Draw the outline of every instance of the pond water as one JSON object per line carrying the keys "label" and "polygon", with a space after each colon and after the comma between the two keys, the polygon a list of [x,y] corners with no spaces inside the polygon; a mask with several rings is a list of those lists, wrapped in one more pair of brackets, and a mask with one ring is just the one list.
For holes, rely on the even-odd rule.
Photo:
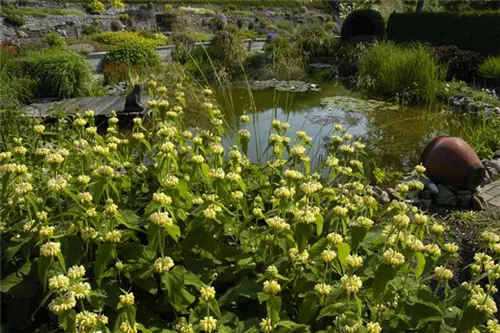
{"label": "pond water", "polygon": [[[314,166],[325,154],[325,144],[333,133],[333,125],[338,123],[356,138],[360,138],[367,146],[367,158],[372,166],[407,171],[417,164],[421,153],[429,141],[440,135],[459,135],[458,121],[454,115],[437,107],[429,109],[421,108],[404,108],[399,106],[373,100],[347,90],[339,81],[322,86],[320,91],[294,92],[278,91],[273,88],[254,90],[250,95],[248,89],[234,89],[218,92],[216,97],[226,115],[230,130],[225,140],[227,144],[236,143],[237,129],[246,128],[252,135],[248,151],[249,158],[264,164],[272,152],[267,149],[271,120],[276,119],[291,124],[287,134],[293,138],[297,130],[304,130],[315,140],[308,153]],[[243,112],[247,112],[251,120],[250,125],[239,124],[239,117]]]}

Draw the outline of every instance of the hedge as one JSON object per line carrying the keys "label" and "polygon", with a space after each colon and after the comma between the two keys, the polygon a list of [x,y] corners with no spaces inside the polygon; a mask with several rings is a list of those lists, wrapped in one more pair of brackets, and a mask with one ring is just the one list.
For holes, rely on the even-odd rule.
{"label": "hedge", "polygon": [[475,51],[485,54],[500,54],[500,11],[485,11],[477,12],[433,12],[411,13],[392,13],[388,21],[387,28],[387,38],[399,43],[416,41],[427,42],[433,45],[454,45],[462,49]]}
{"label": "hedge", "polygon": [[384,34],[385,30],[385,23],[383,18],[379,12],[375,10],[369,9],[363,9],[359,10],[356,10],[350,13],[345,20],[342,26],[341,33],[341,39],[344,41],[349,41],[351,37],[362,35],[370,35],[377,36],[377,38],[381,38]]}

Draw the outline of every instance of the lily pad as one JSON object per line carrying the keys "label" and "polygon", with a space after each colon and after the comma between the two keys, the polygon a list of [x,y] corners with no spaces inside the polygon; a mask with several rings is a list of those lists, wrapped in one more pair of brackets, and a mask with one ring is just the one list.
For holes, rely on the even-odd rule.
{"label": "lily pad", "polygon": [[319,85],[311,83],[300,81],[282,81],[271,79],[272,80],[259,81],[255,81],[251,83],[251,88],[254,90],[260,90],[265,89],[274,88],[279,91],[288,92],[300,92],[315,91],[319,91],[320,89]]}
{"label": "lily pad", "polygon": [[347,96],[334,96],[321,99],[321,105],[333,109],[339,109],[344,111],[355,112],[367,112],[376,110],[380,109],[391,110],[397,110],[400,108],[398,105],[377,100],[369,99],[363,99]]}

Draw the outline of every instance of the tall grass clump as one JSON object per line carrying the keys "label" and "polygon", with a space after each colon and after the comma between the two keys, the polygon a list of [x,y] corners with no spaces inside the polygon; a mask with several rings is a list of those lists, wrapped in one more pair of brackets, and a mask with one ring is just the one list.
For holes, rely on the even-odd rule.
{"label": "tall grass clump", "polygon": [[487,58],[479,65],[479,72],[482,77],[495,84],[500,85],[500,56],[496,56],[496,57],[491,56]]}
{"label": "tall grass clump", "polygon": [[19,105],[23,103],[27,103],[33,99],[33,92],[36,88],[37,82],[31,78],[24,75],[19,65],[15,60],[15,56],[3,49],[0,52],[0,104],[2,108],[6,108]]}
{"label": "tall grass clump", "polygon": [[428,48],[420,44],[413,44],[407,47],[400,47],[391,42],[380,42],[369,48],[361,55],[358,64],[359,75],[358,80],[358,86],[370,92],[392,97],[409,102],[430,102],[434,99],[444,75],[444,71],[439,66],[436,60]]}
{"label": "tall grass clump", "polygon": [[92,81],[92,70],[84,58],[77,53],[69,50],[53,49],[47,49],[42,51],[38,50],[29,51],[21,61],[24,72],[29,76],[38,82],[38,95],[44,97],[55,97],[64,98],[82,96],[87,95],[91,89]]}

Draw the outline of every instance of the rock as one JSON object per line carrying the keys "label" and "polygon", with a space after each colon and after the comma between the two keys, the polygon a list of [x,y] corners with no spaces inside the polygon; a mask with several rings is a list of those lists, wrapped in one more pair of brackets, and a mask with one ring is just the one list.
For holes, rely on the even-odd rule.
{"label": "rock", "polygon": [[57,29],[56,32],[58,33],[66,39],[68,38],[68,35],[66,30],[64,29]]}
{"label": "rock", "polygon": [[453,192],[446,187],[440,184],[438,185],[439,193],[435,196],[435,200],[438,205],[447,206],[455,206],[457,203],[457,198]]}
{"label": "rock", "polygon": [[500,160],[496,160],[494,159],[485,162],[486,164],[482,163],[486,166],[484,167],[489,167],[496,170],[497,173],[500,173]]}
{"label": "rock", "polygon": [[472,199],[472,206],[473,210],[477,211],[481,211],[485,209],[487,206],[486,202],[485,201],[482,197],[478,195],[474,195]]}
{"label": "rock", "polygon": [[430,199],[431,195],[431,192],[429,190],[425,189],[423,190],[418,193],[418,197],[422,199]]}
{"label": "rock", "polygon": [[473,194],[473,192],[468,190],[463,190],[461,191],[457,191],[457,194],[456,194],[458,205],[465,208],[470,206],[472,202]]}
{"label": "rock", "polygon": [[376,186],[372,187],[372,191],[373,189],[375,199],[381,203],[386,204],[390,202],[390,198],[388,193],[380,188],[379,186]]}
{"label": "rock", "polygon": [[500,108],[499,107],[495,107],[493,110],[494,113],[498,115],[499,113],[500,115]]}
{"label": "rock", "polygon": [[494,157],[496,158],[500,158],[500,150],[498,150],[494,152]]}
{"label": "rock", "polygon": [[424,184],[424,188],[428,190],[430,193],[435,195],[438,194],[439,190],[437,185],[430,180],[425,178],[420,179],[420,181]]}
{"label": "rock", "polygon": [[419,201],[419,205],[420,209],[424,210],[429,210],[431,205],[432,200],[430,199],[420,199]]}
{"label": "rock", "polygon": [[139,113],[144,111],[144,107],[141,102],[141,98],[142,88],[141,86],[136,84],[133,90],[132,91],[126,98],[124,110],[126,112],[139,112]]}
{"label": "rock", "polygon": [[402,200],[402,198],[401,196],[395,189],[391,188],[387,188],[387,190],[386,190],[389,195],[390,198],[394,200]]}
{"label": "rock", "polygon": [[499,178],[499,173],[495,167],[491,166],[488,166],[484,169],[486,169],[488,173],[491,180],[492,181],[494,181]]}
{"label": "rock", "polygon": [[17,33],[18,37],[21,38],[28,38],[29,36],[27,32],[26,34],[26,32],[22,30],[18,30]]}

